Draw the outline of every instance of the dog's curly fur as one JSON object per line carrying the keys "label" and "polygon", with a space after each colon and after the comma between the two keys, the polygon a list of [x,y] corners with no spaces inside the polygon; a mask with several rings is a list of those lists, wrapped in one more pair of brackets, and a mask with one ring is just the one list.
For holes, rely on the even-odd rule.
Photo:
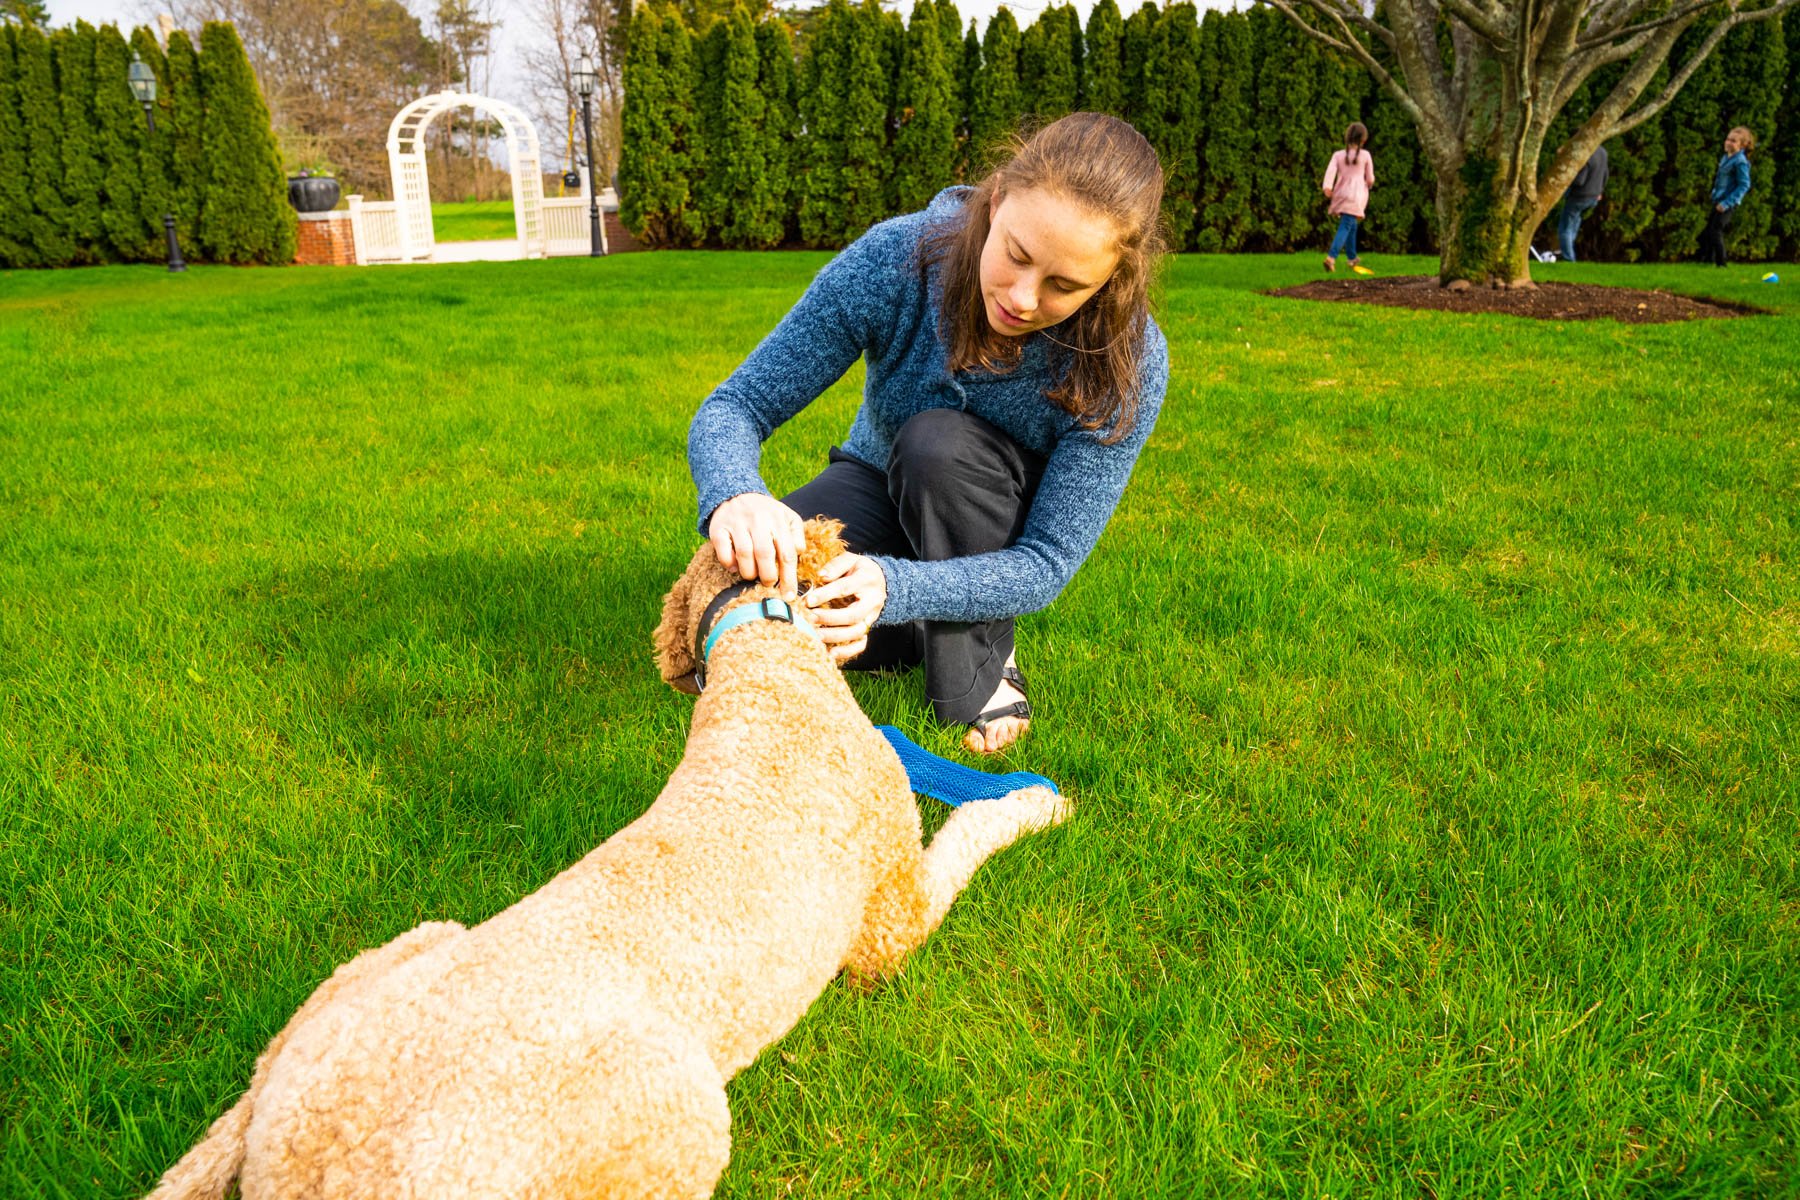
{"label": "dog's curly fur", "polygon": [[[258,1060],[247,1092],[165,1176],[153,1198],[221,1197],[236,1179],[245,1199],[707,1196],[731,1151],[725,1082],[795,1023],[841,967],[866,980],[893,972],[934,927],[982,861],[1024,833],[1064,819],[1064,799],[1042,787],[958,809],[927,849],[902,765],[859,709],[830,657],[804,628],[761,620],[723,634],[714,651],[684,757],[655,803],[636,821],[528,897],[476,928],[429,922],[341,967],[316,990]],[[693,669],[693,626],[731,578],[704,546],[666,598],[655,645],[663,678],[677,684]],[[811,522],[807,565],[813,573],[839,549],[833,530]],[[748,604],[773,593],[758,586],[738,598]]]}

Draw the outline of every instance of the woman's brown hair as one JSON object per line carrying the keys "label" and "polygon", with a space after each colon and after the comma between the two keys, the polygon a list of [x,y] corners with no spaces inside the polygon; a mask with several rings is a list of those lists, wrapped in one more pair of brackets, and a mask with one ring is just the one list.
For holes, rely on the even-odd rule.
{"label": "woman's brown hair", "polygon": [[1366,145],[1368,138],[1368,130],[1362,122],[1353,122],[1346,128],[1345,139],[1346,158],[1352,162],[1358,161],[1359,157],[1355,152]]}
{"label": "woman's brown hair", "polygon": [[1748,127],[1740,125],[1731,129],[1728,134],[1738,134],[1742,150],[1747,152],[1755,149],[1756,141],[1753,133]]}
{"label": "woman's brown hair", "polygon": [[1017,362],[1024,339],[1001,335],[989,325],[980,277],[980,259],[990,231],[990,207],[1007,194],[1038,188],[1068,199],[1116,228],[1119,263],[1104,285],[1046,337],[1070,352],[1070,364],[1047,397],[1089,430],[1109,426],[1104,442],[1122,440],[1135,421],[1140,378],[1140,354],[1149,318],[1149,292],[1165,245],[1160,214],[1164,181],[1160,161],[1148,141],[1127,122],[1101,113],[1074,113],[1049,124],[1027,140],[1015,140],[1010,157],[965,195],[960,212],[928,234],[921,244],[923,264],[941,266],[943,327],[949,346],[949,369],[1007,370]]}

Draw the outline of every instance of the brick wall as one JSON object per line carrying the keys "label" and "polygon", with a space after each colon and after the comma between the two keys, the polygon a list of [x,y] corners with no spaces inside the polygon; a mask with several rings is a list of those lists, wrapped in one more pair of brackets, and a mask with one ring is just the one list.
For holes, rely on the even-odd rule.
{"label": "brick wall", "polygon": [[602,217],[608,255],[639,250],[645,249],[631,234],[623,224],[615,207],[611,209],[603,209]]}
{"label": "brick wall", "polygon": [[353,229],[349,213],[345,210],[335,212],[298,214],[298,245],[295,262],[301,265],[352,265],[356,262]]}

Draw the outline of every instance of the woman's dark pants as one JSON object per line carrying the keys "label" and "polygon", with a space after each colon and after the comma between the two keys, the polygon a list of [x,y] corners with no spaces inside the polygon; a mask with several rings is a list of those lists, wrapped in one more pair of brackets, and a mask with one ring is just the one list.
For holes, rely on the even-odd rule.
{"label": "woman's dark pants", "polygon": [[1720,212],[1715,205],[1709,215],[1709,219],[1700,241],[1700,261],[1723,267],[1727,264],[1726,237],[1735,219],[1737,208]]}
{"label": "woman's dark pants", "polygon": [[[859,553],[933,562],[1002,550],[1018,538],[1045,465],[1044,457],[1023,448],[989,423],[958,410],[930,410],[912,417],[898,432],[884,471],[833,448],[824,472],[783,500],[803,517],[825,516],[843,521],[846,544]],[[1014,620],[1007,618],[979,623],[924,621],[878,626],[869,633],[868,648],[847,666],[859,670],[898,669],[924,663],[927,693],[941,722],[964,725],[979,715],[999,685],[1001,671],[1013,648]]]}

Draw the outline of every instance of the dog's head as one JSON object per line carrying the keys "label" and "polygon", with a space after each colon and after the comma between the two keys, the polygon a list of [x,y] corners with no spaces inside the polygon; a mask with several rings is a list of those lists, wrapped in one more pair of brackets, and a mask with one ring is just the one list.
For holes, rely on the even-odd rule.
{"label": "dog's head", "polygon": [[[710,543],[699,547],[687,568],[666,595],[661,618],[654,635],[654,647],[661,675],[672,687],[689,694],[698,694],[694,653],[696,631],[714,597],[740,580],[735,571],[721,565]],[[805,521],[806,540],[797,563],[797,577],[802,592],[820,581],[819,570],[846,549],[841,537],[842,522],[821,518]],[[777,594],[775,588],[758,585],[743,591],[738,602],[748,602]]]}

